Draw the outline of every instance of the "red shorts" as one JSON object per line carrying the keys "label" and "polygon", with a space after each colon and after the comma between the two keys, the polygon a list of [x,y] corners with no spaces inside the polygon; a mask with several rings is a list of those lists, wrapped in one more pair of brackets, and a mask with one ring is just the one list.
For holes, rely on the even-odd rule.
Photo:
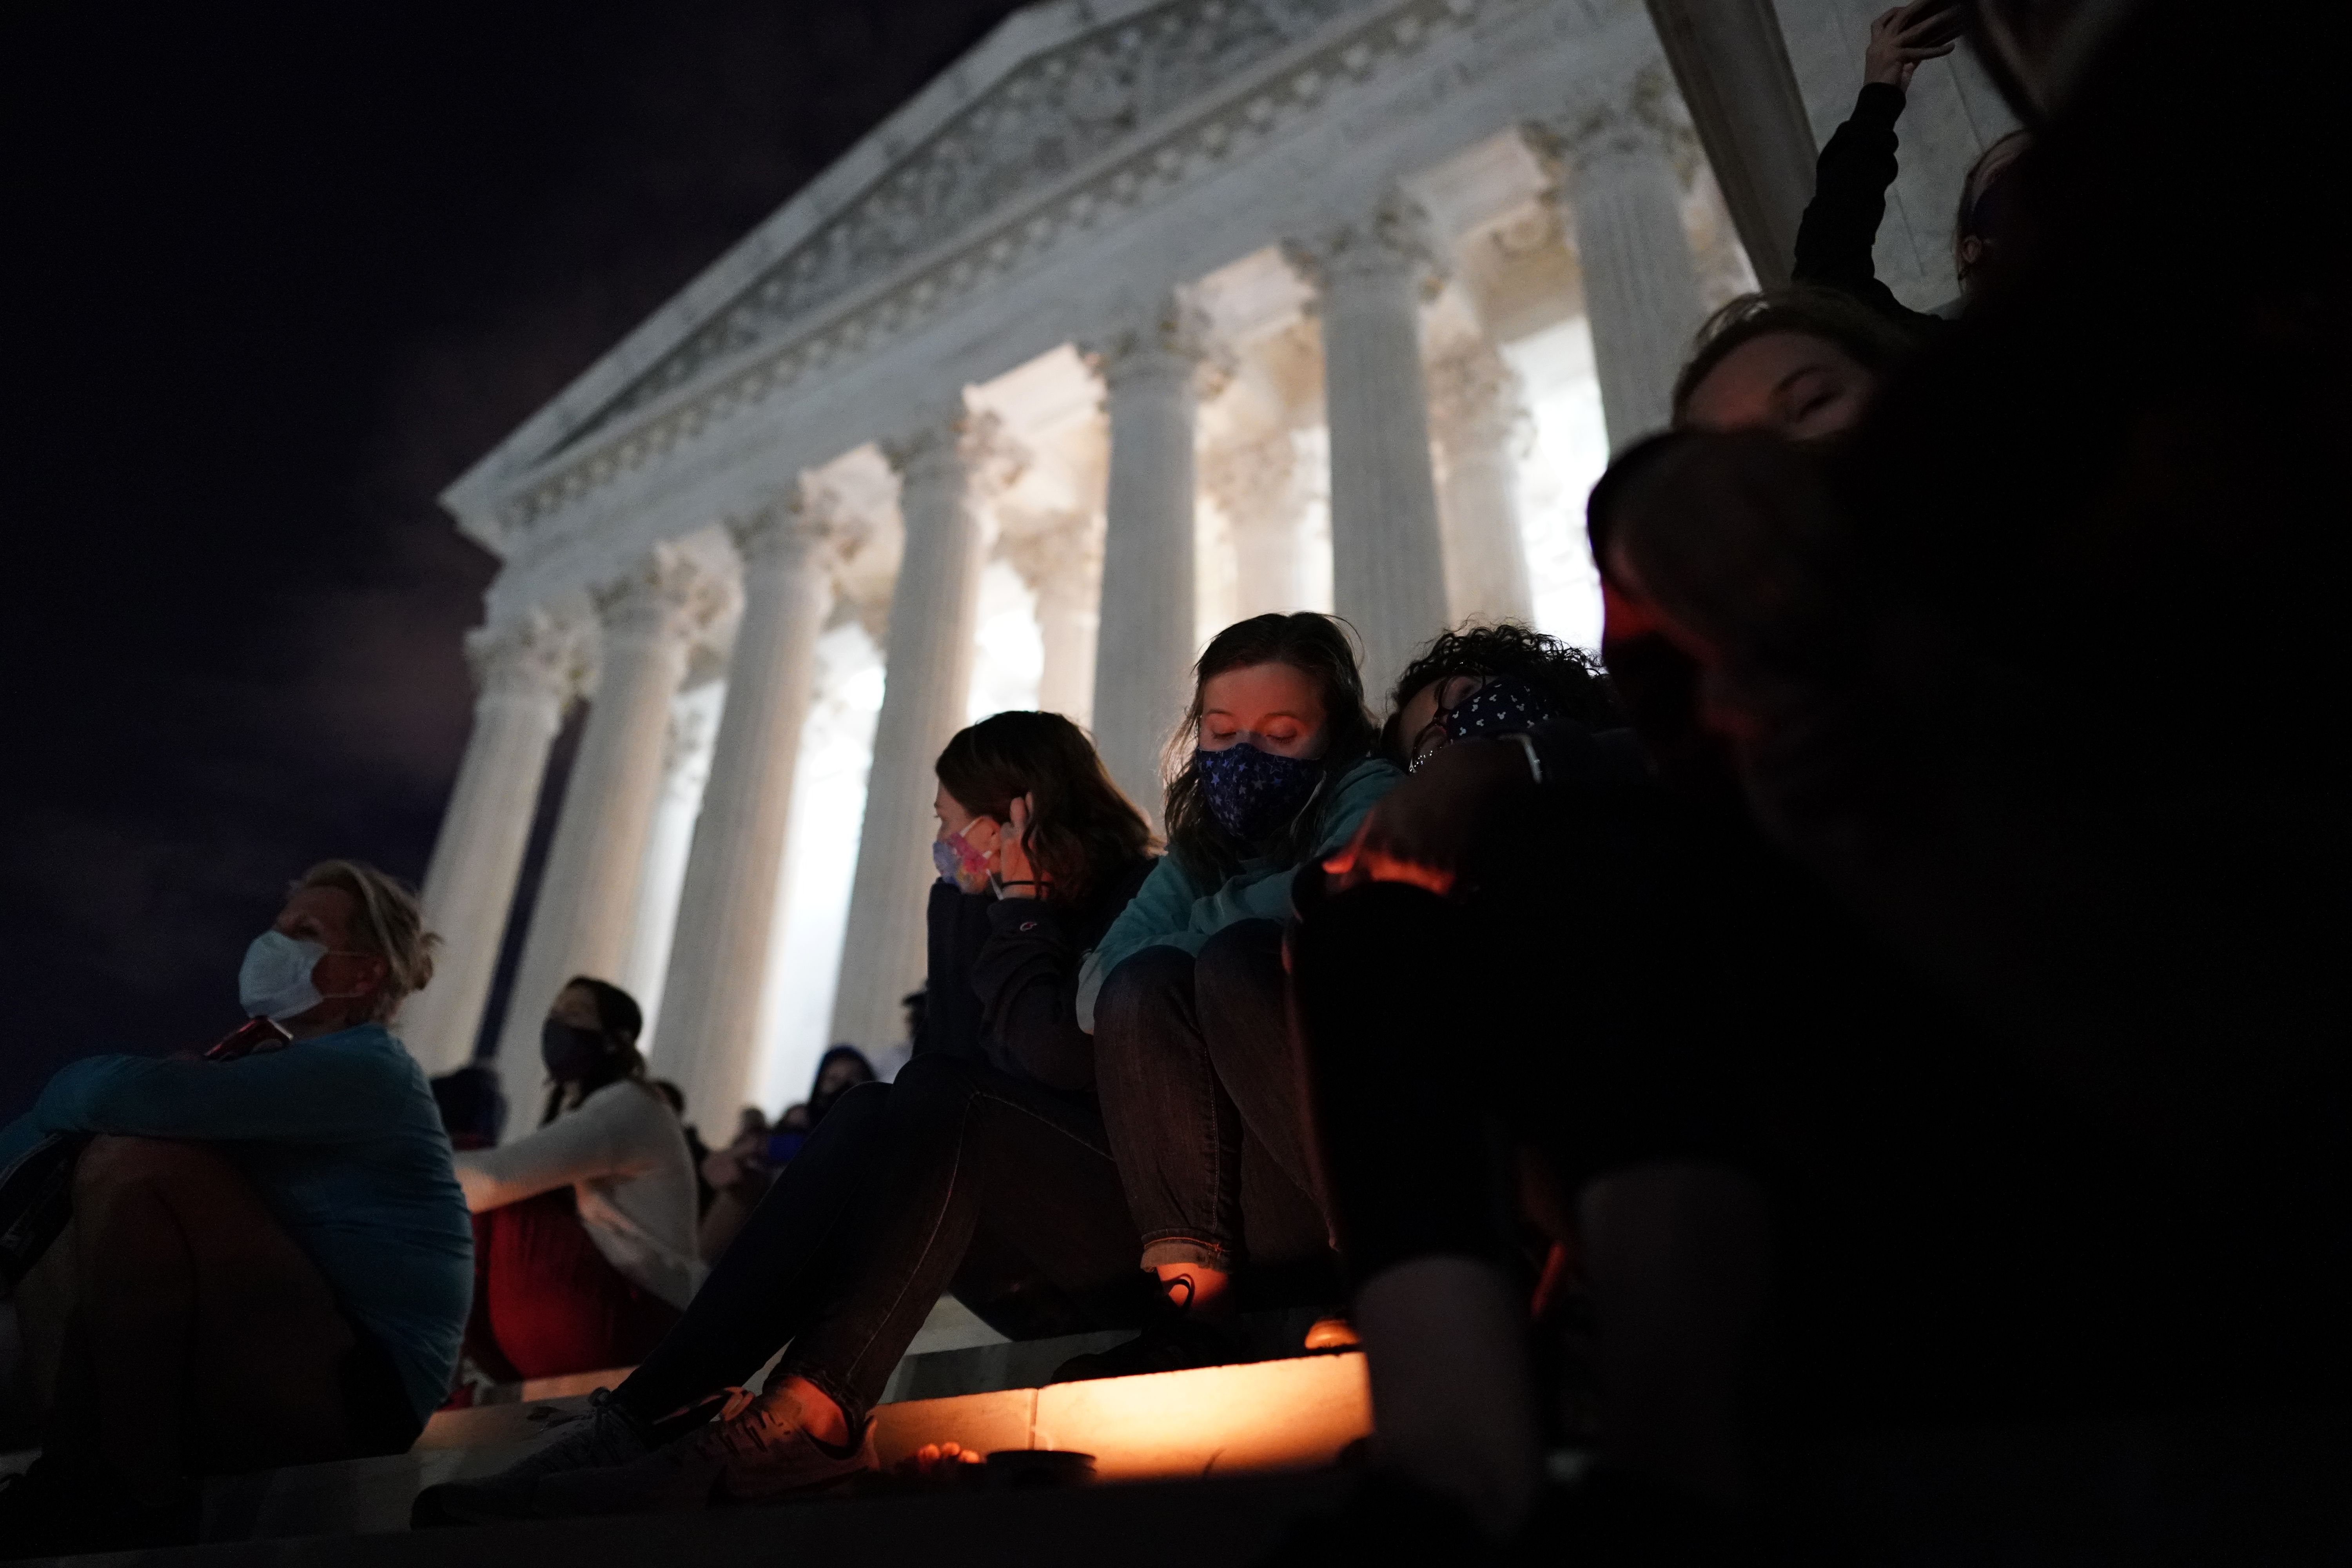
{"label": "red shorts", "polygon": [[577,1216],[572,1189],[564,1188],[474,1216],[475,1292],[466,1349],[482,1369],[501,1379],[534,1378],[635,1365],[681,1317],[680,1310],[623,1276],[598,1250]]}

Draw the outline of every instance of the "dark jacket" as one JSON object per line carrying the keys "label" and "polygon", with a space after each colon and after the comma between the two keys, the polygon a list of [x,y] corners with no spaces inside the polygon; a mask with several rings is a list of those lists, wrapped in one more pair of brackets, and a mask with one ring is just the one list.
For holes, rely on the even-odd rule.
{"label": "dark jacket", "polygon": [[1793,281],[1843,292],[1903,327],[1925,336],[1938,332],[1948,324],[1943,318],[1906,308],[1874,273],[1874,245],[1885,208],[1885,192],[1897,174],[1895,122],[1906,102],[1902,89],[1885,83],[1865,83],[1853,113],[1823,147],[1817,163],[1815,192],[1802,216],[1795,246]]}
{"label": "dark jacket", "polygon": [[1146,855],[1105,879],[1094,895],[1080,905],[966,894],[944,880],[933,887],[929,908],[929,998],[919,1053],[940,1050],[982,1060],[1017,1078],[1065,1091],[1090,1092],[1094,1084],[1092,1038],[1077,1026],[1075,1005],[1081,961],[1135,895],[1156,862]]}

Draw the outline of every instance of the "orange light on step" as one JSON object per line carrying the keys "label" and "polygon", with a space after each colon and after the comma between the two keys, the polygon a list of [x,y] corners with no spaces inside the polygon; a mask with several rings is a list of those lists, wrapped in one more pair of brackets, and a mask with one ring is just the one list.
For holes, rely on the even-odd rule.
{"label": "orange light on step", "polygon": [[1096,1456],[1096,1474],[1104,1482],[1329,1466],[1348,1444],[1371,1432],[1369,1394],[1361,1354],[1343,1354],[1053,1385],[1045,1388],[890,1405],[876,1410],[876,1456],[886,1468],[928,1444],[957,1443],[982,1453],[1019,1447],[1081,1451]]}

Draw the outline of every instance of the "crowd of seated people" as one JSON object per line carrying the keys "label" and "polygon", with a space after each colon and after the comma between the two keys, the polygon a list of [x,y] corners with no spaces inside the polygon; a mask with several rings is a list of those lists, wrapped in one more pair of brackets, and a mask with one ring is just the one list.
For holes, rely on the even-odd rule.
{"label": "crowd of seated people", "polygon": [[[1706,324],[1674,391],[1674,428],[1619,454],[1587,504],[1606,618],[1599,658],[1516,625],[1440,627],[1372,712],[1347,626],[1309,612],[1252,617],[1211,638],[1167,754],[1163,844],[1068,719],[1006,711],[959,731],[939,754],[926,984],[913,1056],[887,1083],[847,1047],[827,1053],[805,1105],[699,1161],[638,1053],[635,1005],[585,977],[552,1001],[541,1125],[499,1147],[495,1092],[449,1087],[449,1132],[382,1020],[430,971],[413,899],[364,867],[317,868],[247,962],[246,1004],[291,1041],[231,1060],[78,1063],[5,1135],[0,1244],[49,1397],[43,1469],[6,1500],[13,1530],[56,1529],[110,1489],[134,1500],[116,1536],[169,1536],[203,1468],[387,1451],[446,1394],[459,1344],[515,1372],[633,1365],[587,1412],[501,1474],[425,1491],[420,1526],[703,1508],[824,1492],[869,1470],[874,1405],[942,1294],[1013,1338],[1132,1330],[1056,1375],[1092,1378],[1247,1360],[1237,1313],[1255,1303],[1343,1310],[1369,1361],[1380,1479],[1319,1540],[1371,1557],[1517,1540],[1661,1560],[1727,1560],[1820,1502],[1807,1458],[1853,1434],[2336,1410],[2352,1395],[2352,1103],[2333,1024],[2345,779],[2319,721],[2339,661],[2311,542],[2341,515],[2320,468],[2342,413],[2340,265],[2239,243],[2294,187],[2262,149],[2328,141],[2306,60],[2233,39],[2219,60],[2187,0],[2120,6],[1921,0],[1874,25],[1856,115],[1824,151],[1793,288],[1733,302]],[[1963,310],[1909,312],[1869,270],[1904,84],[1966,29],[2032,131],[1989,152],[1962,195]],[[2238,118],[2186,124],[2174,108],[2226,67]],[[2168,225],[2168,200],[2193,177],[2212,212],[2190,232]],[[19,1218],[45,1171],[62,1233]],[[1599,1455],[1572,1483],[1545,1466],[1561,1444]]]}

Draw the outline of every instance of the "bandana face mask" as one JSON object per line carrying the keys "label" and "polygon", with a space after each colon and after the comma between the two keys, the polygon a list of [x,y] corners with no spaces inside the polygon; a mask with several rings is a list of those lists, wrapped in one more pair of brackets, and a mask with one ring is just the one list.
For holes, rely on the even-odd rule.
{"label": "bandana face mask", "polygon": [[1411,759],[1408,771],[1416,772],[1445,746],[1456,741],[1523,733],[1540,722],[1558,717],[1558,709],[1549,698],[1526,681],[1507,675],[1488,679],[1454,708],[1438,714],[1435,721],[1444,738]]}
{"label": "bandana face mask", "polygon": [[941,879],[963,886],[967,881],[986,882],[991,875],[986,855],[975,849],[960,830],[934,840],[932,847],[934,864]]}
{"label": "bandana face mask", "polygon": [[1210,811],[1226,833],[1241,844],[1256,845],[1296,816],[1316,793],[1324,773],[1319,761],[1284,757],[1266,752],[1247,742],[1239,742],[1220,751],[1196,750],[1194,760]]}

